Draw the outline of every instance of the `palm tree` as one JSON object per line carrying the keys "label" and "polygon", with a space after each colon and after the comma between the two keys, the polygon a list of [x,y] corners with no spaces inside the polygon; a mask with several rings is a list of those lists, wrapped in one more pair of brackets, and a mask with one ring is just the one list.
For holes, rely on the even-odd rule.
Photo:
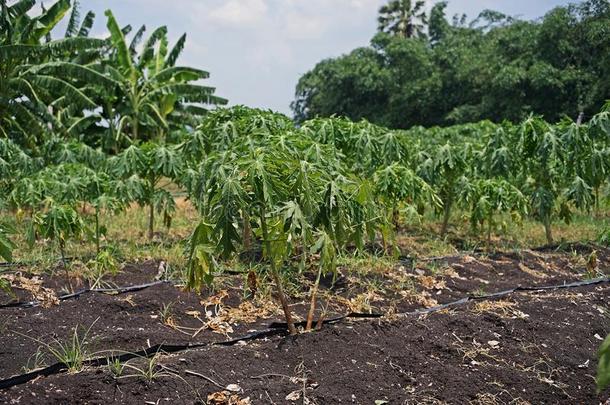
{"label": "palm tree", "polygon": [[379,11],[378,24],[378,31],[385,32],[405,38],[424,37],[425,35],[424,29],[427,24],[427,17],[425,9],[425,0],[418,0],[413,3],[411,0],[391,0],[389,3],[381,7]]}
{"label": "palm tree", "polygon": [[215,89],[194,83],[199,80],[209,78],[209,73],[195,68],[176,66],[176,62],[184,47],[186,36],[182,36],[172,49],[168,49],[167,28],[163,26],[155,30],[145,42],[139,54],[135,50],[145,30],[144,26],[136,33],[130,45],[126,41],[124,30],[121,30],[111,11],[106,10],[107,26],[110,33],[113,51],[107,60],[103,62],[105,71],[119,84],[114,93],[107,95],[103,113],[115,138],[114,142],[121,145],[124,141],[135,142],[153,140],[162,140],[172,128],[184,126],[186,117],[204,115],[208,111],[202,106],[226,104],[227,100],[214,95]]}

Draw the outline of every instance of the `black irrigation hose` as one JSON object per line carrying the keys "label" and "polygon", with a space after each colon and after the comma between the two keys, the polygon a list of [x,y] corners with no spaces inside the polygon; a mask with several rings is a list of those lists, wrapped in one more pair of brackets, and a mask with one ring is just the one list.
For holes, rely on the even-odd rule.
{"label": "black irrigation hose", "polygon": [[[0,262],[0,268],[6,268],[26,266],[30,266],[39,264],[44,262],[44,260],[40,259],[38,260],[26,260],[10,262]],[[50,260],[58,263],[63,261],[68,262],[78,260],[89,259],[95,257],[92,255],[85,255],[81,256],[72,256],[63,258],[59,257],[54,260],[52,259]]]}
{"label": "black irrigation hose", "polygon": [[[155,282],[144,284],[124,287],[112,288],[83,289],[73,293],[64,295],[58,297],[59,301],[63,301],[80,297],[82,295],[88,293],[124,294],[125,293],[138,291],[162,284],[173,284],[169,281],[155,281]],[[0,305],[0,309],[7,308],[27,308],[36,307],[42,304],[38,301],[30,301],[28,302],[19,302]]]}
{"label": "black irrigation hose", "polygon": [[[97,367],[107,365],[111,361],[125,362],[134,358],[150,357],[160,353],[175,353],[210,346],[231,346],[241,342],[255,340],[268,337],[286,335],[287,324],[282,322],[272,322],[268,329],[251,333],[228,341],[180,345],[170,345],[160,344],[138,352],[109,357],[92,359],[84,362],[85,366]],[[495,293],[478,296],[468,296],[459,300],[429,308],[397,314],[399,316],[407,316],[427,314],[435,312],[451,307],[465,304],[469,302],[500,298],[521,291],[540,291],[575,288],[610,283],[610,276],[596,279],[576,282],[560,285],[533,287],[519,287]],[[56,363],[50,366],[24,374],[5,379],[0,381],[0,390],[6,389],[29,382],[36,378],[60,373],[66,370],[67,366],[62,363]],[[376,313],[352,313],[324,320],[323,324],[334,324],[346,319],[380,319],[386,314]],[[108,289],[86,290],[64,297],[71,298],[87,292],[113,292],[118,293],[130,291],[137,291],[167,282],[161,281],[143,285],[127,287],[120,289]],[[303,326],[306,322],[298,322],[297,326]]]}
{"label": "black irrigation hose", "polygon": [[[395,315],[402,317],[426,314],[437,312],[441,310],[475,301],[488,300],[500,298],[520,291],[539,291],[563,289],[568,289],[610,283],[610,277],[603,277],[595,279],[559,285],[532,287],[516,287],[511,289],[489,294],[473,296],[468,296],[461,299],[429,308],[419,309],[412,311],[400,313]],[[377,313],[352,313],[347,314],[326,320],[324,323],[335,323],[345,319],[376,319],[384,317],[387,314]],[[269,327],[276,329],[286,329],[288,325],[284,322],[272,322]],[[306,322],[301,322],[294,324],[297,326],[304,326]]]}
{"label": "black irrigation hose", "polygon": [[[227,341],[180,345],[175,345],[159,344],[137,352],[128,352],[118,356],[99,357],[85,361],[83,365],[87,367],[96,367],[105,366],[114,361],[118,361],[122,363],[126,362],[135,358],[149,358],[159,353],[164,353],[168,354],[181,352],[189,350],[212,346],[231,346],[243,341],[247,341],[285,334],[284,331],[277,329],[269,329],[251,333],[244,336]],[[0,390],[6,389],[29,382],[39,377],[45,377],[66,371],[69,368],[63,363],[56,363],[50,366],[6,379],[0,381]]]}

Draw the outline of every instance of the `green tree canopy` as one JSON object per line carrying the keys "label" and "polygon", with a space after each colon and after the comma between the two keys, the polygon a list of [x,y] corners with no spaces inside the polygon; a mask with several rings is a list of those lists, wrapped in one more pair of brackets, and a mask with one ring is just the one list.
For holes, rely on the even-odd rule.
{"label": "green tree canopy", "polygon": [[292,108],[297,120],[340,115],[356,120],[364,118],[374,123],[395,128],[408,128],[414,125],[443,125],[488,119],[499,122],[505,119],[518,123],[533,112],[552,122],[559,121],[563,116],[591,118],[610,96],[610,3],[606,0],[590,0],[556,8],[537,21],[524,21],[487,9],[469,23],[465,16],[455,16],[451,24],[446,17],[446,2],[437,3],[427,15],[411,1],[391,1],[380,10],[379,32],[367,47],[359,48],[348,54],[321,62],[299,79]]}

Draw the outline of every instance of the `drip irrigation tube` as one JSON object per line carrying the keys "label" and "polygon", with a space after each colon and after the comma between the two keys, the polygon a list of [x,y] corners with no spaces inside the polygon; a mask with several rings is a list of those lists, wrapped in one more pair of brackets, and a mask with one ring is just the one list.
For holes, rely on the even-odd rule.
{"label": "drip irrigation tube", "polygon": [[[178,345],[158,344],[137,352],[126,352],[120,355],[114,355],[87,360],[82,364],[86,367],[99,367],[107,365],[113,361],[126,362],[135,358],[149,358],[159,353],[164,353],[168,354],[175,353],[212,346],[231,346],[243,341],[247,341],[284,334],[285,332],[278,329],[269,329],[251,333],[228,341]],[[12,377],[0,381],[0,390],[6,389],[29,382],[39,377],[44,377],[65,372],[68,368],[64,363],[56,363],[50,366]]]}
{"label": "drip irrigation tube", "polygon": [[[124,362],[139,357],[150,357],[160,353],[174,353],[212,346],[231,346],[242,342],[255,340],[270,337],[287,335],[287,324],[283,322],[272,322],[267,329],[250,333],[246,335],[226,341],[179,345],[169,345],[161,344],[152,346],[142,351],[107,357],[91,359],[84,362],[84,366],[97,367],[107,365],[109,361],[117,361]],[[469,302],[500,298],[517,292],[540,291],[575,288],[610,283],[610,278],[605,277],[596,279],[559,285],[532,287],[517,287],[499,292],[478,296],[468,296],[459,300],[429,308],[397,314],[398,317],[403,317],[433,313],[451,307],[465,304]],[[58,374],[67,370],[67,366],[62,363],[56,363],[47,367],[27,373],[0,380],[0,390],[6,389],[29,382],[38,377]],[[386,315],[381,313],[359,313],[354,312],[324,320],[323,324],[333,324],[348,319],[379,319]],[[107,289],[85,290],[63,297],[67,299],[88,292],[112,292],[117,293],[131,291],[136,291],[168,282],[163,281],[153,283],[116,289]],[[306,322],[299,322],[297,326],[304,326]]]}
{"label": "drip irrigation tube", "polygon": [[[155,286],[163,284],[174,284],[170,281],[157,281],[149,283],[125,287],[111,288],[83,289],[73,293],[62,295],[58,297],[59,301],[63,301],[80,297],[82,295],[89,293],[121,294],[143,290]],[[7,308],[28,308],[40,306],[41,301],[30,301],[28,302],[17,302],[0,305],[0,309]]]}

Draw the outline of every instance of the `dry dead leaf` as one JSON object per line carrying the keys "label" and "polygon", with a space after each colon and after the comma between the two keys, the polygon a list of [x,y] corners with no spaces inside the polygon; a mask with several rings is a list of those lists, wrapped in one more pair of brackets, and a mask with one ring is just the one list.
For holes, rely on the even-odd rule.
{"label": "dry dead leaf", "polygon": [[438,305],[438,301],[432,298],[431,297],[430,293],[426,291],[423,291],[423,292],[417,295],[417,302],[427,308],[429,308],[434,307]]}
{"label": "dry dead leaf", "polygon": [[545,274],[530,268],[522,263],[518,263],[518,266],[520,270],[536,278],[541,279],[546,278]]}
{"label": "dry dead leaf", "polygon": [[419,281],[425,289],[431,290],[432,289],[441,290],[446,288],[446,284],[444,280],[437,280],[437,278],[430,276],[419,276],[418,279]]}
{"label": "dry dead leaf", "polygon": [[39,277],[26,278],[20,275],[17,276],[13,275],[5,275],[4,278],[10,282],[12,287],[19,288],[31,293],[34,299],[40,302],[43,308],[47,308],[59,304],[59,300],[55,292],[51,289],[42,286],[43,282]]}
{"label": "dry dead leaf", "polygon": [[249,397],[241,399],[239,396],[228,391],[222,391],[209,394],[207,398],[207,405],[251,405],[251,401]]}
{"label": "dry dead leaf", "polygon": [[295,390],[286,396],[285,399],[288,401],[298,401],[301,397],[301,390]]}
{"label": "dry dead leaf", "polygon": [[218,305],[222,304],[222,300],[229,296],[229,292],[225,290],[221,290],[216,294],[207,298],[206,300],[203,300],[199,303],[204,306],[204,307]]}

